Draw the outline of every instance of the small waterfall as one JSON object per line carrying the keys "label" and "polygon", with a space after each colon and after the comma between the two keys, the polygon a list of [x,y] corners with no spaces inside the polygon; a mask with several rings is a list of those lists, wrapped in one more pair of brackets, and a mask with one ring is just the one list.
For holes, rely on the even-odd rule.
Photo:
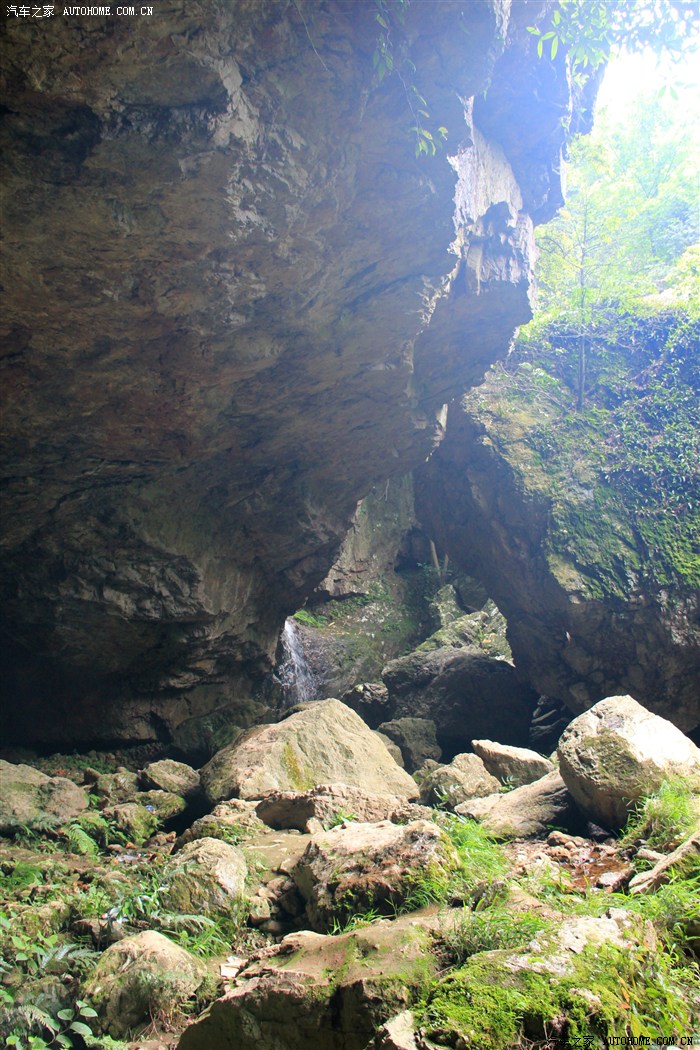
{"label": "small waterfall", "polygon": [[303,637],[293,618],[288,618],[285,623],[281,638],[283,650],[283,658],[277,669],[277,676],[282,686],[285,706],[289,707],[293,705],[315,699],[317,693],[318,681],[306,658],[303,645]]}

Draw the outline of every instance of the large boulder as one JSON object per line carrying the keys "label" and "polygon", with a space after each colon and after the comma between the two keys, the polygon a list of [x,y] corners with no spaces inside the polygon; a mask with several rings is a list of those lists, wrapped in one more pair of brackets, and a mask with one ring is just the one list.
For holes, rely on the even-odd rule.
{"label": "large boulder", "polygon": [[381,674],[388,691],[393,719],[400,719],[407,716],[432,719],[436,723],[438,744],[447,752],[466,751],[474,738],[503,737],[506,743],[521,746],[527,744],[530,721],[538,696],[520,680],[512,663],[506,659],[493,657],[474,645],[460,646],[447,645],[431,650],[420,649],[388,663]]}
{"label": "large boulder", "polygon": [[165,908],[180,913],[231,916],[236,912],[244,893],[247,865],[242,851],[235,846],[218,839],[207,837],[194,840],[184,845],[178,853],[167,861],[163,873],[164,890],[162,898]]}
{"label": "large boulder", "polygon": [[437,740],[435,722],[431,719],[426,718],[404,717],[379,724],[377,729],[391,740],[400,750],[405,768],[411,773],[420,768],[428,759],[440,761],[442,754],[442,750]]}
{"label": "large boulder", "polygon": [[418,791],[412,778],[396,764],[384,745],[356,714],[334,698],[306,705],[279,723],[256,727],[217,754],[201,771],[202,787],[212,804],[235,796],[246,799],[259,798],[274,790],[306,791],[321,783],[343,783],[364,788],[372,792],[392,794],[405,798],[417,798]]}
{"label": "large boulder", "polygon": [[413,819],[429,817],[431,811],[397,796],[371,793],[362,789],[343,784],[319,785],[307,792],[272,792],[258,803],[256,809],[257,816],[270,827],[278,829],[287,829],[291,828],[310,833],[348,821],[372,822],[387,820],[398,823]]}
{"label": "large boulder", "polygon": [[457,806],[455,813],[480,821],[487,831],[495,837],[507,839],[541,836],[553,827],[576,828],[581,819],[573,800],[558,771],[554,770],[537,781],[517,788],[512,791],[469,800]]}
{"label": "large boulder", "polygon": [[472,740],[472,746],[475,754],[481,758],[488,772],[499,779],[502,783],[517,787],[536,781],[554,769],[553,763],[542,755],[529,749],[506,745],[489,740]]}
{"label": "large boulder", "polygon": [[394,921],[379,921],[366,928],[334,936],[324,936],[306,931],[287,936],[273,954],[267,953],[242,971],[234,989],[216,1002],[182,1034],[177,1050],[259,1050],[273,1047],[277,1050],[366,1050],[380,1025],[421,998],[438,970],[438,958],[429,950],[438,924],[436,918],[404,916]]}
{"label": "large boulder", "polygon": [[501,783],[488,772],[481,758],[474,754],[459,754],[448,764],[440,766],[432,771],[420,782],[420,799],[428,804],[441,805],[451,809],[469,799],[483,797],[499,791]]}
{"label": "large boulder", "polygon": [[456,867],[458,860],[455,850],[443,832],[432,821],[419,820],[403,825],[397,825],[387,821],[372,823],[349,823],[315,835],[290,873],[307,905],[307,912],[312,929],[327,932],[337,920],[341,922],[356,914],[371,910],[391,915],[397,906],[406,900],[421,878]]}
{"label": "large boulder", "polygon": [[88,807],[88,799],[85,791],[66,778],[49,776],[30,766],[0,760],[0,833],[11,832],[19,826],[49,823],[59,825],[67,822],[76,817]]}
{"label": "large boulder", "polygon": [[664,779],[675,774],[700,779],[700,751],[689,738],[667,720],[650,712],[630,696],[614,696],[606,698],[572,721],[561,737],[558,749],[559,764],[562,777],[580,809],[591,820],[610,828],[619,828],[624,824],[635,801],[659,788]]}
{"label": "large boulder", "polygon": [[147,930],[111,945],[102,955],[85,987],[85,993],[97,1013],[102,1031],[116,1038],[123,1038],[134,1028],[149,1021],[155,1024],[163,1024],[171,1021],[175,1012],[193,996],[206,977],[206,967],[200,960],[156,931]]}

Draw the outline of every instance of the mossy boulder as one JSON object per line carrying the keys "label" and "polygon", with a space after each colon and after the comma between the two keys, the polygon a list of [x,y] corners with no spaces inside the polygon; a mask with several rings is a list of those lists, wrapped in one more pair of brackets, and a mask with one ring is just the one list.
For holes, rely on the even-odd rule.
{"label": "mossy boulder", "polygon": [[456,814],[480,821],[488,833],[499,839],[527,838],[546,835],[548,828],[562,827],[577,831],[581,823],[581,818],[573,799],[558,771],[554,770],[538,780],[507,792],[469,800],[457,806]]}
{"label": "mossy boulder", "polygon": [[379,724],[377,731],[388,737],[400,750],[403,766],[411,773],[418,769],[429,759],[439,761],[442,756],[442,751],[436,737],[436,726],[432,719],[404,717]]}
{"label": "mossy boulder", "polygon": [[179,1010],[193,997],[207,976],[206,966],[200,960],[159,933],[149,930],[124,939],[110,946],[102,955],[83,992],[97,1012],[102,1031],[116,1038],[126,1037],[133,1029],[148,1022],[164,1024],[171,1023]]}
{"label": "mossy boulder", "polygon": [[272,955],[268,952],[246,968],[245,977],[233,990],[215,1002],[180,1038],[177,1050],[207,1050],[229,1048],[249,1050],[271,1047],[288,1050],[366,1050],[380,1025],[426,995],[439,965],[430,948],[437,923],[436,918],[404,916],[394,921],[380,921],[366,928],[330,937],[304,931],[287,936]]}
{"label": "mossy boulder", "polygon": [[208,838],[218,839],[230,844],[235,845],[263,829],[264,825],[255,812],[256,802],[233,799],[220,803],[209,813],[199,818],[177,838],[175,849],[179,850],[187,843],[197,839]]}
{"label": "mossy boulder", "polygon": [[144,806],[147,810],[155,815],[159,823],[166,823],[184,812],[187,808],[187,802],[181,795],[162,790],[148,790],[140,793],[137,797],[138,803]]}
{"label": "mossy boulder", "polygon": [[523,950],[501,949],[476,952],[466,963],[440,980],[417,1012],[423,1046],[486,1050],[510,1050],[514,1047],[556,1041],[556,1045],[569,1050],[585,1045],[603,1045],[603,1037],[626,1032],[631,1008],[625,982],[632,984],[634,1001],[657,1017],[655,1004],[665,1000],[666,1020],[679,1023],[686,1014],[679,998],[680,990],[669,981],[660,997],[655,970],[656,947],[648,942],[650,931],[623,911],[614,918],[577,917],[566,919],[554,933],[544,928]]}
{"label": "mossy boulder", "polygon": [[128,802],[107,808],[102,812],[106,818],[112,820],[129,841],[137,846],[141,845],[155,833],[158,825],[158,817],[154,808],[150,808],[137,802]]}
{"label": "mossy boulder", "polygon": [[399,768],[382,743],[356,714],[335,698],[302,706],[279,723],[257,727],[217,754],[201,771],[202,787],[212,804],[235,796],[246,799],[259,798],[274,790],[304,791],[323,783],[343,783],[409,798],[417,796],[417,788],[410,776]]}
{"label": "mossy boulder", "polygon": [[137,774],[124,767],[118,767],[114,773],[103,773],[98,775],[91,790],[103,799],[113,804],[117,804],[132,801],[139,792],[139,778]]}
{"label": "mossy boulder", "polygon": [[700,781],[700,751],[691,740],[670,722],[650,712],[630,696],[616,696],[606,698],[572,721],[561,737],[558,749],[560,773],[581,811],[597,824],[618,829],[624,824],[635,801],[659,788],[664,779],[676,774]]}
{"label": "mossy boulder", "polygon": [[244,893],[247,867],[243,852],[235,846],[215,838],[201,838],[188,843],[176,854],[167,861],[163,873],[164,888],[162,895],[164,906],[172,911],[184,914],[222,915],[229,918],[236,913]]}
{"label": "mossy boulder", "polygon": [[431,821],[415,820],[399,826],[386,820],[373,823],[348,823],[313,836],[304,853],[291,870],[291,875],[306,903],[309,921],[313,929],[324,932],[353,915],[371,910],[383,914],[393,914],[397,906],[405,904],[418,884],[432,878],[444,881],[446,874],[459,866],[456,851],[444,833]]}
{"label": "mossy boulder", "polygon": [[155,789],[172,793],[188,800],[197,796],[200,791],[200,780],[199,773],[189,765],[169,759],[164,759],[148,764],[140,773],[142,785],[148,790]]}
{"label": "mossy boulder", "polygon": [[422,801],[429,804],[439,804],[452,809],[469,799],[485,797],[499,791],[501,783],[488,772],[481,758],[474,754],[458,754],[451,763],[439,766],[422,779],[420,787],[420,796]]}
{"label": "mossy boulder", "polygon": [[0,759],[0,833],[7,833],[22,825],[51,824],[60,825],[73,819],[89,807],[86,792],[65,777],[51,777],[28,765],[10,763]]}

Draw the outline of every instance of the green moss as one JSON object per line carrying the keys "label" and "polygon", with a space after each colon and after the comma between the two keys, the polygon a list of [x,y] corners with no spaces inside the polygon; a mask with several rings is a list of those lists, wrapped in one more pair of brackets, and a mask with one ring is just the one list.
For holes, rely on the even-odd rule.
{"label": "green moss", "polygon": [[298,755],[290,741],[286,741],[283,747],[281,759],[281,764],[289,780],[292,790],[303,791],[309,790],[315,786],[313,778],[308,771],[303,768]]}
{"label": "green moss", "polygon": [[643,948],[623,950],[609,946],[588,946],[579,956],[567,956],[567,972],[554,972],[544,948],[539,959],[533,955],[520,970],[511,963],[512,952],[499,951],[473,956],[463,967],[440,980],[418,1011],[421,1022],[438,1045],[474,1047],[480,1050],[508,1050],[545,1037],[554,1038],[561,1050],[576,1050],[588,1044],[599,1048],[606,1037],[623,1034],[653,1036],[660,1032],[689,1031],[693,1006],[700,992],[697,973],[688,967],[676,966],[668,956]]}

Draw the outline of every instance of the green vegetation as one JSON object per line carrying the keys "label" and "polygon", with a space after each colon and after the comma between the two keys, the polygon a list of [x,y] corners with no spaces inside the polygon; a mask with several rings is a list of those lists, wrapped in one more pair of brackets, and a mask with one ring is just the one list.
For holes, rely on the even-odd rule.
{"label": "green vegetation", "polygon": [[594,71],[616,51],[624,50],[631,52],[652,46],[678,57],[687,48],[698,28],[697,6],[690,0],[658,0],[654,4],[647,0],[560,0],[553,10],[547,12],[548,25],[541,27],[529,27],[529,31],[539,39],[537,48],[540,59],[546,54],[553,61],[560,50],[567,52],[575,72]]}
{"label": "green vegetation", "polygon": [[700,988],[695,971],[650,948],[621,949],[610,946],[587,947],[580,955],[572,957],[564,975],[551,964],[553,941],[544,937],[530,952],[530,967],[508,966],[509,948],[469,958],[465,965],[440,980],[419,1011],[420,1019],[429,1037],[441,1046],[477,1047],[481,1050],[508,1050],[546,1044],[553,1039],[562,1050],[582,1050],[585,1046],[602,1047],[604,1038],[623,1034],[652,1037],[662,1033],[690,1031],[694,1008]]}
{"label": "green vegetation", "polygon": [[650,91],[640,97],[625,119],[601,116],[591,137],[572,143],[567,207],[539,233],[539,298],[536,318],[522,330],[506,367],[493,368],[484,386],[467,395],[467,403],[528,489],[540,493],[550,507],[546,554],[554,574],[592,598],[625,597],[631,585],[700,587],[700,360],[700,271],[696,195],[700,138],[689,95],[686,108],[660,99]]}
{"label": "green vegetation", "polygon": [[646,797],[636,806],[635,811],[630,817],[621,840],[622,844],[628,846],[638,846],[642,844],[654,850],[670,853],[695,830],[700,828],[700,799],[697,793],[697,785],[693,786],[687,779],[679,777],[664,781],[658,791]]}

